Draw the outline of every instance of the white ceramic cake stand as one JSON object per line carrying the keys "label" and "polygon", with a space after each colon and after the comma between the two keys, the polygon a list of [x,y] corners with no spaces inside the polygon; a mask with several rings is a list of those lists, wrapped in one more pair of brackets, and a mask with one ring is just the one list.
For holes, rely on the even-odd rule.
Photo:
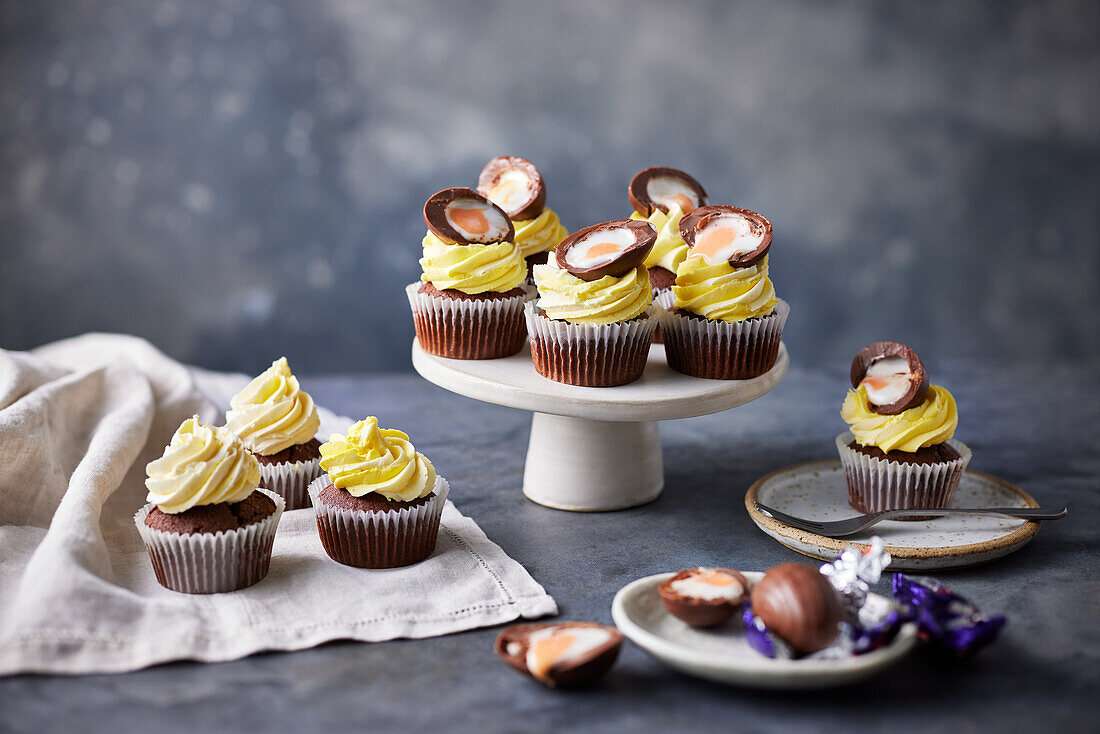
{"label": "white ceramic cake stand", "polygon": [[413,366],[424,378],[445,389],[481,401],[534,412],[522,488],[528,499],[551,508],[576,511],[601,511],[625,509],[657,499],[664,485],[662,458],[657,421],[693,417],[724,411],[745,404],[769,392],[785,375],[790,360],[783,344],[772,370],[754,379],[725,381],[689,377],[668,368],[662,345],[652,345],[644,375],[636,382],[622,386],[606,388],[579,387],[550,381],[535,372],[528,347],[513,357],[490,360],[457,360],[428,355],[414,338],[412,349]]}

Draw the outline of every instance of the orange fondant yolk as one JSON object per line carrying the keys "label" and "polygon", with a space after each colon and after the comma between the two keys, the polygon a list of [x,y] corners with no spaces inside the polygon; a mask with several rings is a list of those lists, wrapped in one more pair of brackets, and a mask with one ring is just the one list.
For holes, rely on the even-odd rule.
{"label": "orange fondant yolk", "polygon": [[545,680],[548,673],[574,642],[576,636],[566,633],[560,633],[551,636],[534,640],[531,647],[532,657],[529,667],[533,676],[538,679]]}
{"label": "orange fondant yolk", "polygon": [[908,373],[902,372],[887,376],[866,377],[861,381],[861,385],[867,385],[869,389],[877,391],[885,388],[896,382],[901,378],[907,377]]}
{"label": "orange fondant yolk", "polygon": [[449,217],[454,225],[466,232],[476,235],[484,234],[489,230],[490,224],[483,211],[479,209],[475,209],[459,208],[455,207],[449,211]]}
{"label": "orange fondant yolk", "polygon": [[594,243],[588,250],[586,256],[589,258],[594,258],[609,254],[616,254],[623,250],[623,245],[612,242]]}
{"label": "orange fondant yolk", "polygon": [[709,260],[713,259],[723,250],[729,247],[735,240],[737,233],[732,227],[711,227],[698,234],[692,249],[694,253],[700,254]]}
{"label": "orange fondant yolk", "polygon": [[490,198],[496,202],[504,201],[508,201],[516,191],[519,185],[515,178],[501,180],[491,191]]}
{"label": "orange fondant yolk", "polygon": [[682,213],[686,214],[690,212],[695,208],[693,203],[686,195],[680,194],[677,194],[667,197],[680,208]]}
{"label": "orange fondant yolk", "polygon": [[704,573],[696,575],[695,580],[701,583],[716,586],[729,586],[738,583],[737,579],[729,574],[715,570],[714,572]]}

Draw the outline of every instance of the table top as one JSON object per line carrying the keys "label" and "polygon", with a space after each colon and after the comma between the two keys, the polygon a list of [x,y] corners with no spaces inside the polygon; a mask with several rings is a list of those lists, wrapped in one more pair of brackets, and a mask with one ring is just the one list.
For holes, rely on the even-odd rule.
{"label": "table top", "polygon": [[[982,368],[961,364],[937,367],[937,382],[953,390],[961,410],[958,436],[975,451],[971,466],[1017,484],[1045,505],[1069,505],[1069,517],[1043,527],[1033,542],[1008,558],[981,567],[937,574],[989,612],[1007,614],[1009,621],[999,640],[968,663],[941,663],[916,653],[872,681],[835,691],[770,693],[720,686],[675,673],[627,642],[616,668],[597,686],[572,692],[550,691],[516,674],[491,653],[497,628],[432,639],[371,644],[340,642],[301,652],[265,654],[223,664],[175,663],[124,675],[68,677],[28,676],[0,679],[0,731],[121,731],[166,732],[225,731],[552,731],[561,732],[716,731],[895,731],[1087,731],[1100,713],[1100,600],[1097,479],[1100,465],[1100,371],[1099,366]],[[799,557],[758,531],[744,511],[743,494],[756,478],[787,465],[832,457],[847,371],[808,371],[795,362],[787,376],[770,394],[729,412],[661,424],[667,483],[661,499],[645,507],[610,513],[566,513],[526,501],[520,491],[530,414],[453,395],[413,375],[302,379],[319,404],[349,416],[378,415],[382,423],[406,430],[452,484],[452,500],[556,597],[564,618],[611,622],[611,601],[617,589],[640,576],[706,563],[758,571]]]}

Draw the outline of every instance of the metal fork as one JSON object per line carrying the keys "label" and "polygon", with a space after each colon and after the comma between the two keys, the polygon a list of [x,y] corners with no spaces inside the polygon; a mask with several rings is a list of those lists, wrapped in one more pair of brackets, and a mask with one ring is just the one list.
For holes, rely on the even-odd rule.
{"label": "metal fork", "polygon": [[1054,520],[1067,516],[1067,507],[1056,510],[1037,508],[1017,508],[1009,507],[987,508],[945,508],[939,509],[915,508],[883,511],[835,521],[819,521],[796,517],[774,509],[758,502],[754,502],[756,508],[762,513],[779,521],[796,528],[828,537],[841,537],[855,534],[882,521],[904,516],[938,516],[960,514],[985,515],[1011,517],[1036,521],[1041,520]]}

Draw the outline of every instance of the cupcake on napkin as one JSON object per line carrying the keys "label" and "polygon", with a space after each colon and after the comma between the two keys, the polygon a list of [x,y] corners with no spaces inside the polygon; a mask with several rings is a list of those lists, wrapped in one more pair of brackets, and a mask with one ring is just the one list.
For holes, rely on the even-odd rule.
{"label": "cupcake on napkin", "polygon": [[764,216],[748,210],[724,205],[707,207],[701,216],[685,216],[681,223],[681,233],[689,247],[688,255],[677,267],[675,284],[671,292],[658,297],[665,309],[660,314],[668,363],[673,369],[692,376],[716,379],[742,379],[756,377],[770,370],[778,357],[782,331],[789,312],[788,303],[777,298],[769,276],[768,255],[772,238],[772,225]]}
{"label": "cupcake on napkin", "polygon": [[545,263],[553,249],[569,234],[554,211],[546,207],[546,188],[542,176],[536,167],[526,159],[510,156],[499,156],[489,161],[480,173],[477,190],[504,211],[512,221],[514,228],[514,241],[527,264],[529,278],[534,265]]}
{"label": "cupcake on napkin", "polygon": [[644,369],[656,321],[651,312],[652,290],[647,270],[642,263],[652,246],[657,234],[647,222],[621,220],[586,227],[563,240],[548,263],[534,267],[534,278],[538,291],[538,301],[526,304],[525,311],[534,367],[541,375],[555,381],[582,386],[599,387],[625,384],[637,379]]}
{"label": "cupcake on napkin", "polygon": [[631,219],[648,221],[657,232],[656,240],[644,263],[649,270],[650,281],[656,294],[667,291],[673,286],[678,266],[687,256],[688,247],[680,232],[680,223],[683,216],[707,204],[707,195],[701,184],[684,171],[667,167],[651,167],[643,170],[633,177],[628,187],[628,198],[635,211],[630,215]]}
{"label": "cupcake on napkin", "polygon": [[424,218],[429,230],[423,241],[422,282],[407,286],[406,291],[413,312],[415,329],[420,346],[429,353],[444,357],[462,359],[488,359],[509,356],[522,349],[525,336],[523,304],[531,295],[526,287],[527,265],[515,243],[513,224],[504,211],[477,192],[467,188],[451,188],[436,193],[424,205]]}
{"label": "cupcake on napkin", "polygon": [[850,375],[852,389],[846,395],[840,414],[851,429],[837,437],[836,443],[845,473],[851,507],[865,513],[892,509],[947,508],[971,457],[969,448],[952,438],[958,421],[955,399],[944,387],[930,384],[926,369],[914,350],[897,342],[876,342],[862,349],[853,360]]}
{"label": "cupcake on napkin", "polygon": [[369,417],[350,427],[346,435],[334,434],[321,447],[321,466],[327,474],[314,481],[309,490],[316,511],[318,530],[323,547],[330,557],[342,564],[365,568],[386,568],[412,565],[429,557],[435,549],[441,515],[449,489],[446,479],[438,477],[431,462],[414,448],[407,435],[399,431],[379,428],[377,418]]}
{"label": "cupcake on napkin", "polygon": [[320,442],[315,437],[320,424],[315,404],[310,395],[301,390],[298,380],[291,372],[286,357],[281,357],[230,400],[230,409],[226,415],[228,429],[238,436],[259,463],[260,484],[280,495],[286,500],[286,510],[309,507],[308,486],[320,473]]}
{"label": "cupcake on napkin", "polygon": [[169,589],[186,593],[212,593],[230,591],[257,583],[267,574],[275,532],[285,504],[281,496],[258,486],[260,475],[258,461],[227,428],[207,426],[196,416],[181,423],[161,458],[147,464],[148,503],[135,514],[135,524],[147,548],[158,582]]}

